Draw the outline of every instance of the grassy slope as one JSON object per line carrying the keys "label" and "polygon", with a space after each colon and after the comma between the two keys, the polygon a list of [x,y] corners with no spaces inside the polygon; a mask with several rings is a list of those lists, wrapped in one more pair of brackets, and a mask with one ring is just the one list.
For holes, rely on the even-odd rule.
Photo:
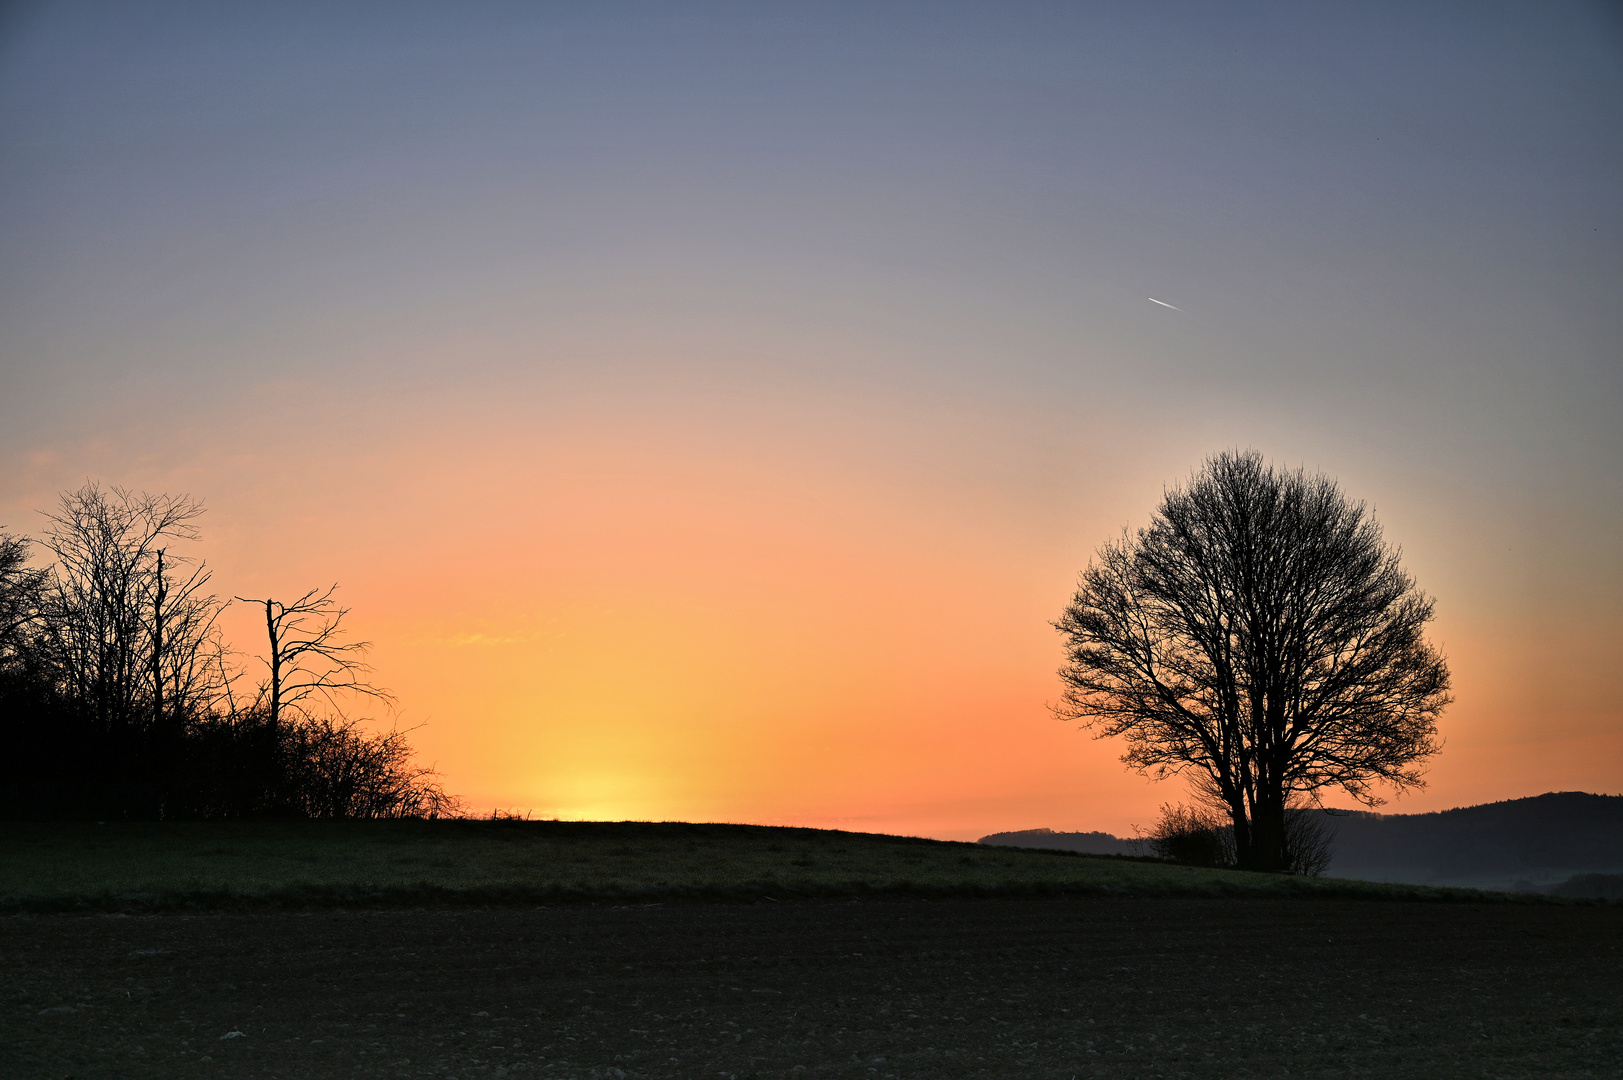
{"label": "grassy slope", "polygon": [[0,910],[165,909],[194,906],[525,902],[574,899],[635,900],[863,895],[1000,895],[1055,894],[1182,895],[1289,894],[1379,898],[1485,898],[1461,891],[1178,867],[1138,860],[821,830],[732,825],[620,823],[406,821],[398,822],[257,822],[132,824],[0,824]]}

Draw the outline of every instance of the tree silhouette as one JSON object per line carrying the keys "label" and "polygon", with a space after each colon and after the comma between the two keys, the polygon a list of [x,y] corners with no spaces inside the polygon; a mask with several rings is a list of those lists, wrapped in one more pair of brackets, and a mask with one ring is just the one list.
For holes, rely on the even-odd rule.
{"label": "tree silhouette", "polygon": [[1273,469],[1254,451],[1212,456],[1186,487],[1168,492],[1148,527],[1103,546],[1083,574],[1074,597],[1055,626],[1066,638],[1065,692],[1056,714],[1128,743],[1124,763],[1157,779],[1188,772],[1200,797],[1225,808],[1233,827],[1235,859],[1245,869],[1287,869],[1287,804],[1335,785],[1366,804],[1378,804],[1374,786],[1422,787],[1419,763],[1440,749],[1435,721],[1450,700],[1447,664],[1422,636],[1434,606],[1406,573],[1363,504],[1350,502],[1329,478]]}
{"label": "tree silhouette", "polygon": [[44,571],[28,567],[28,540],[0,531],[0,663],[16,656],[25,646],[29,628],[36,624],[39,617],[46,577]]}
{"label": "tree silhouette", "polygon": [[190,560],[166,557],[166,544],[199,538],[194,521],[204,512],[201,504],[184,496],[137,494],[116,486],[105,491],[93,482],[62,496],[58,513],[46,515],[50,525],[42,545],[57,557],[45,580],[40,618],[42,646],[69,696],[105,731],[174,727],[188,712],[205,708],[218,689],[214,623],[221,606],[202,590],[211,576],[200,561],[180,575]]}
{"label": "tree silhouette", "polygon": [[344,641],[343,619],[349,612],[333,600],[336,584],[324,590],[312,590],[286,605],[273,599],[236,599],[264,606],[268,654],[261,658],[269,672],[257,705],[264,708],[272,732],[279,730],[286,712],[311,720],[310,702],[319,698],[341,715],[341,694],[355,694],[388,703],[394,700],[390,692],[366,682],[362,677],[372,670],[363,658],[372,645],[366,641]]}
{"label": "tree silhouette", "polygon": [[177,544],[196,539],[201,505],[184,496],[138,494],[92,483],[63,495],[40,547],[56,557],[43,570],[29,567],[30,541],[0,531],[0,747],[0,817],[92,816],[96,818],[370,817],[447,816],[461,811],[433,768],[415,765],[406,731],[369,732],[342,712],[351,694],[391,703],[392,695],[367,681],[366,642],[345,640],[344,611],[333,599],[336,587],[310,591],[291,603],[264,599],[268,677],[250,705],[233,695],[236,671],[215,624],[224,606],[204,591],[211,577],[204,563],[176,554]]}

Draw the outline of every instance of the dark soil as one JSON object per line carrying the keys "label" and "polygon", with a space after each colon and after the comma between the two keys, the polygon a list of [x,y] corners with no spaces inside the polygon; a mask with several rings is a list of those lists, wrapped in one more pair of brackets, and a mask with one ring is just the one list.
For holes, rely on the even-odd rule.
{"label": "dark soil", "polygon": [[131,916],[15,916],[0,920],[0,1075],[17,1078],[361,1077],[743,1078],[1316,1076],[1321,1077],[1623,1077],[1623,907],[1276,900],[1087,899],[892,901]]}

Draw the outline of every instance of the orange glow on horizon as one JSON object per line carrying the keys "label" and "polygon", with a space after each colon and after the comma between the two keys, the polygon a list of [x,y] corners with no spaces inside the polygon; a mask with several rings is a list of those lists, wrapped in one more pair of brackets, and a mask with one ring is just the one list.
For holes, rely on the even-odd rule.
{"label": "orange glow on horizon", "polygon": [[[982,474],[1018,475],[1028,464],[996,460],[996,438],[963,439],[961,429],[890,431],[812,404],[771,424],[750,413],[694,425],[630,400],[612,425],[554,416],[528,426],[514,416],[487,423],[455,411],[427,431],[398,427],[413,403],[394,399],[372,420],[327,427],[320,414],[303,422],[320,436],[296,454],[265,455],[265,428],[196,431],[199,447],[217,441],[230,449],[139,484],[208,498],[204,553],[228,592],[277,595],[337,581],[357,635],[373,641],[378,681],[396,691],[414,747],[478,813],[495,808],[573,819],[721,820],[810,825],[966,839],[1011,828],[1131,831],[1185,792],[1123,771],[1116,747],[1051,718],[1060,642],[1049,625],[1097,544],[1150,512],[1157,489],[1128,475],[1035,515],[1027,504],[1050,495],[989,486]],[[1451,656],[1459,699],[1443,720],[1448,749],[1432,764],[1432,787],[1387,805],[1403,813],[1570,788],[1614,790],[1623,774],[1623,738],[1599,686],[1569,683],[1541,703],[1512,658],[1589,647],[1596,672],[1611,631],[1526,627],[1522,638],[1444,594],[1434,636]],[[225,629],[239,651],[254,652],[259,631],[249,612],[230,611]],[[1448,590],[1447,572],[1409,561],[1425,587]],[[322,486],[300,482],[336,458],[349,464]],[[943,462],[928,485],[907,469],[919,458]],[[1426,561],[1426,537],[1400,536]]]}

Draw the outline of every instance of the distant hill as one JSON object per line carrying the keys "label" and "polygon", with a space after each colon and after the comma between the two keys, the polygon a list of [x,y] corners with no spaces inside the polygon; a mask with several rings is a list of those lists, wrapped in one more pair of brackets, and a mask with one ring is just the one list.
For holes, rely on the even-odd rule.
{"label": "distant hill", "polygon": [[[1363,811],[1330,810],[1336,837],[1329,876],[1367,880],[1498,889],[1537,889],[1545,892],[1578,875],[1615,875],[1623,871],[1623,797],[1564,792],[1422,814],[1382,814]],[[1105,854],[1132,854],[1131,841],[1101,832],[1054,832],[1048,828],[994,834],[981,838],[981,843]]]}
{"label": "distant hill", "polygon": [[1137,854],[1132,842],[1105,832],[1058,832],[1045,828],[992,834],[981,838],[978,842],[984,844],[1071,851],[1094,854]]}
{"label": "distant hill", "polygon": [[1330,874],[1334,876],[1425,884],[1462,884],[1496,888],[1550,886],[1577,874],[1623,872],[1623,797],[1574,792],[1563,792],[1423,814],[1404,815],[1346,811],[1336,812],[1337,835]]}

